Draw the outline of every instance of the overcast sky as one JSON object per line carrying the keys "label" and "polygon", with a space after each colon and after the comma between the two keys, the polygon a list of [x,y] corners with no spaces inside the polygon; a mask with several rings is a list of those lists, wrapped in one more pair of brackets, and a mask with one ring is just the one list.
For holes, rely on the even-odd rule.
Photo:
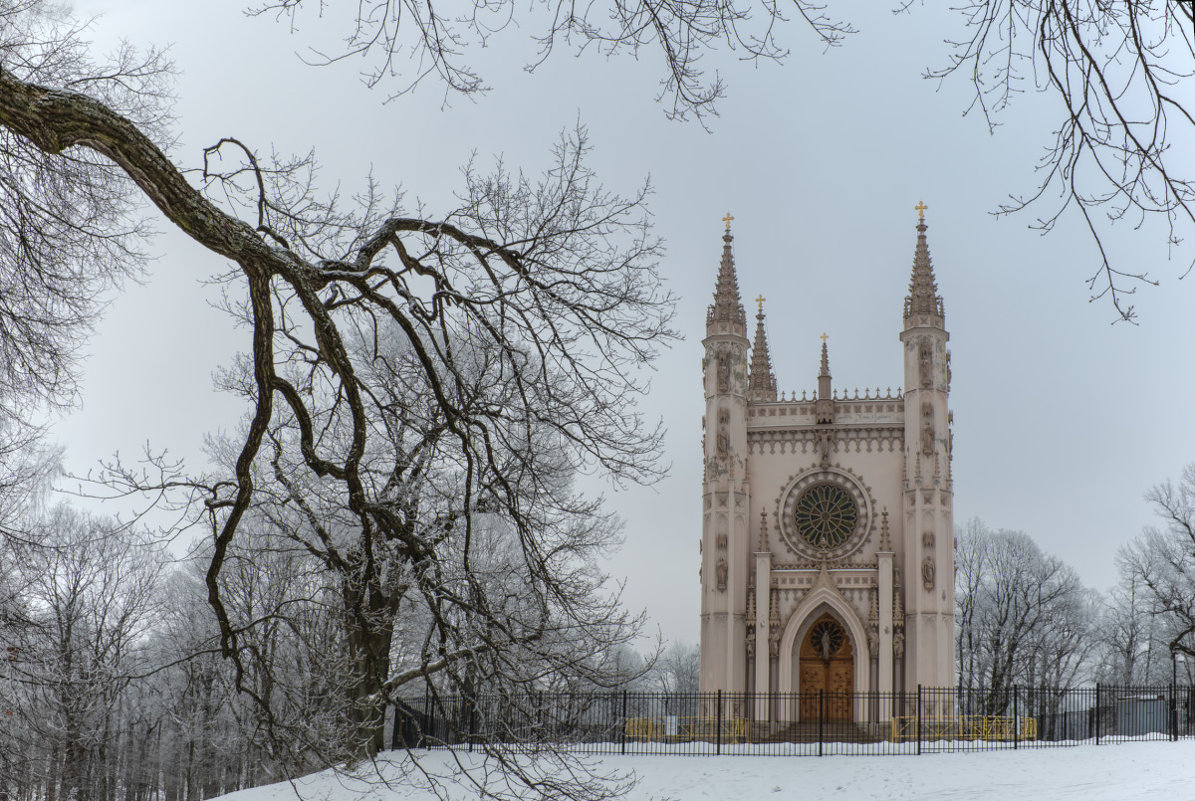
{"label": "overcast sky", "polygon": [[[928,204],[929,244],[952,338],[956,523],[978,516],[991,527],[1023,530],[1075,567],[1090,586],[1105,590],[1115,579],[1115,553],[1152,519],[1142,493],[1195,459],[1195,426],[1192,422],[1195,277],[1182,282],[1160,232],[1119,226],[1108,240],[1129,268],[1148,272],[1162,284],[1136,293],[1139,325],[1115,324],[1108,302],[1091,302],[1084,281],[1096,266],[1094,248],[1071,218],[1045,239],[1030,229],[1031,215],[995,219],[990,213],[1005,197],[1034,189],[1034,165],[1050,132],[1046,103],[1025,94],[993,137],[980,117],[962,116],[971,88],[960,80],[938,85],[919,76],[945,58],[941,40],[958,32],[955,16],[927,8],[900,16],[841,2],[861,32],[830,53],[794,22],[779,32],[792,54],[783,65],[746,66],[730,52],[714,53],[703,64],[727,77],[730,95],[709,127],[668,121],[655,101],[658,59],[646,51],[641,61],[558,54],[531,76],[523,71],[534,23],[503,33],[473,59],[495,90],[476,101],[449,99],[434,83],[392,102],[356,81],[359,63],[312,69],[296,56],[317,34],[265,18],[246,19],[239,0],[85,0],[75,4],[80,15],[98,14],[93,36],[104,51],[123,36],[135,44],[169,44],[177,70],[178,163],[195,167],[202,146],[233,135],[262,152],[317,153],[325,189],[355,190],[367,173],[424,201],[431,217],[451,208],[460,166],[472,153],[535,173],[549,164],[549,149],[561,129],[582,121],[591,133],[592,162],[609,189],[628,193],[650,175],[656,229],[669,245],[660,269],[680,301],[676,326],[686,338],[662,358],[644,411],[665,421],[671,474],[654,488],[607,493],[625,524],[625,544],[609,571],[626,582],[625,598],[672,638],[696,642],[698,635],[698,543],[700,535],[701,341],[720,254],[723,214],[733,213],[736,261],[743,298],[764,294],[775,373],[782,392],[815,387],[821,332],[827,332],[835,387],[897,387],[903,383],[898,335],[913,253],[917,201]],[[211,373],[247,344],[247,335],[208,305],[214,294],[203,282],[226,265],[163,225],[148,280],[114,298],[89,348],[82,407],[54,427],[72,469],[81,471],[115,450],[131,454],[147,441],[201,466],[204,434],[234,425],[245,409],[211,389]]]}

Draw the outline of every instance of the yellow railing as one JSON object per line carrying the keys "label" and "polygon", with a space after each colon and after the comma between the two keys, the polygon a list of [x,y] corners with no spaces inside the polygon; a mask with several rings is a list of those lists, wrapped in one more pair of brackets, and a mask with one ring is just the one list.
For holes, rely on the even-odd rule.
{"label": "yellow railing", "polygon": [[[962,740],[1009,741],[1014,739],[1014,718],[1010,716],[978,715],[965,715],[954,717],[921,717],[920,722],[920,736],[922,740],[950,739]],[[918,735],[917,716],[892,717],[892,742],[917,740]],[[1037,719],[1030,717],[1021,717],[1019,731],[1015,735],[1018,740],[1037,740]]]}
{"label": "yellow railing", "polygon": [[[628,718],[625,726],[626,738],[645,741],[673,742],[714,741],[718,738],[719,719],[711,716],[683,717],[678,716],[670,721],[667,717],[646,717]],[[739,717],[723,717],[721,721],[721,742],[729,744],[743,742],[747,739],[749,728],[749,720]]]}

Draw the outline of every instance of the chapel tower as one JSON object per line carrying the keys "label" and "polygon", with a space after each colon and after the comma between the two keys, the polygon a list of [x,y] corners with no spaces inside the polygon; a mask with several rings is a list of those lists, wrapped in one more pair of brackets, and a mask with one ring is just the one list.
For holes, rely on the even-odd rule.
{"label": "chapel tower", "polygon": [[701,686],[738,686],[744,682],[747,555],[746,541],[749,488],[746,475],[747,354],[749,344],[732,251],[731,216],[726,214],[723,250],[713,300],[707,315],[703,372],[705,393],[703,503],[701,633],[702,640],[701,667]]}
{"label": "chapel tower", "polygon": [[[705,393],[701,600],[701,689],[705,691],[805,693],[804,698],[845,697],[848,692],[887,692],[953,686],[953,532],[948,333],[926,241],[925,206],[920,203],[912,273],[900,332],[905,390],[839,389],[833,383],[828,335],[822,334],[813,391],[778,393],[760,295],[753,341],[749,341],[734,259],[728,214],[714,296],[707,317],[702,367]],[[754,709],[736,711],[760,722],[800,721],[813,713],[804,700],[786,705],[756,697]],[[860,714],[861,705],[842,704],[818,713],[845,719]]]}
{"label": "chapel tower", "polygon": [[925,205],[918,204],[919,219],[909,293],[904,302],[903,329],[899,337],[904,347],[905,401],[904,529],[905,537],[903,572],[909,579],[905,602],[908,638],[907,660],[916,666],[915,674],[923,679],[920,683],[951,687],[954,682],[954,638],[953,513],[951,413],[947,402],[950,384],[950,352],[945,348],[950,337],[945,328],[944,302],[939,295],[926,240]]}

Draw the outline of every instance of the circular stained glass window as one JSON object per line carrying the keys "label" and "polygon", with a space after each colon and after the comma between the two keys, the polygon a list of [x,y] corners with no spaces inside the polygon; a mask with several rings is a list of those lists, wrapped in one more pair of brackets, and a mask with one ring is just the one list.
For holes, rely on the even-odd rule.
{"label": "circular stained glass window", "polygon": [[828,484],[818,484],[806,490],[796,502],[794,512],[794,523],[801,537],[812,546],[822,549],[831,549],[843,544],[855,530],[858,520],[858,511],[851,495],[840,487]]}
{"label": "circular stained glass window", "polygon": [[816,623],[810,633],[810,641],[814,649],[823,660],[828,661],[840,651],[845,641],[845,637],[841,628],[834,622],[827,620],[823,620]]}

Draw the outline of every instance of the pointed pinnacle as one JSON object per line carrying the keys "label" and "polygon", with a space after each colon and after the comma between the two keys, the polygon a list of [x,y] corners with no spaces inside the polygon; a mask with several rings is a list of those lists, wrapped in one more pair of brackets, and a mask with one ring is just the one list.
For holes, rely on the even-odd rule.
{"label": "pointed pinnacle", "polygon": [[759,310],[756,315],[757,325],[752,351],[750,370],[749,387],[753,392],[754,399],[765,401],[775,401],[777,397],[777,391],[776,380],[772,370],[764,323],[765,318],[762,307],[763,299],[761,295],[756,300],[759,305]]}

